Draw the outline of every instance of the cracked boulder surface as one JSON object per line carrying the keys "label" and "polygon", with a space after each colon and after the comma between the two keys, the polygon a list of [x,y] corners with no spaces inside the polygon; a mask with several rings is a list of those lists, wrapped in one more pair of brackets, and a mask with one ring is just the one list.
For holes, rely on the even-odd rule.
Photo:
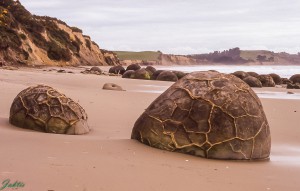
{"label": "cracked boulder surface", "polygon": [[217,159],[249,160],[264,159],[268,159],[270,154],[271,144],[270,129],[260,100],[250,87],[244,82],[233,75],[207,71],[209,72],[194,72],[184,77],[174,84],[154,101],[137,120],[133,128],[131,138],[153,147],[165,150],[190,154],[206,158]]}
{"label": "cracked boulder surface", "polygon": [[18,94],[11,105],[10,112],[9,122],[13,125],[23,128],[44,132],[48,133],[65,134],[70,134],[75,135],[88,133],[90,129],[87,123],[87,115],[84,109],[80,105],[51,87],[43,85],[37,85],[25,89]]}

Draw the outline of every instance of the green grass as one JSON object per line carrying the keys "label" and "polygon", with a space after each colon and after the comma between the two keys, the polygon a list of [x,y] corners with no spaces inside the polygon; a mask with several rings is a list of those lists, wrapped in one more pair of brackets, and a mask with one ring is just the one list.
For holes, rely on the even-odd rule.
{"label": "green grass", "polygon": [[257,56],[259,55],[266,56],[268,58],[274,56],[274,53],[273,53],[269,51],[263,50],[241,50],[240,56],[245,59],[248,60],[252,60],[256,61]]}
{"label": "green grass", "polygon": [[140,52],[124,51],[114,51],[117,55],[120,60],[141,60],[154,61],[158,61],[159,59],[159,55],[162,53],[155,51],[144,51]]}

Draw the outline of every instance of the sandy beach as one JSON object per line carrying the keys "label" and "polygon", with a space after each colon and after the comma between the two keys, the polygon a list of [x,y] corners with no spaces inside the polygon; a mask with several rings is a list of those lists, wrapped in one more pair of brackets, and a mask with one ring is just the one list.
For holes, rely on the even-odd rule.
{"label": "sandy beach", "polygon": [[[54,71],[44,71],[40,69],[0,70],[0,87],[1,91],[0,104],[0,150],[1,154],[0,165],[0,189],[3,182],[8,179],[13,183],[17,181],[24,183],[24,187],[17,190],[71,191],[126,190],[164,191],[175,190],[219,190],[242,191],[266,190],[279,191],[284,190],[293,191],[300,190],[300,130],[299,126],[300,112],[300,99],[297,99],[300,94],[300,90],[288,90],[281,88],[269,88],[255,89],[259,94],[271,129],[272,141],[270,161],[256,162],[226,161],[206,159],[183,154],[169,152],[152,148],[130,139],[132,127],[137,119],[153,100],[173,83],[169,82],[124,79],[116,76],[102,76],[87,74],[81,74],[82,68],[64,68],[68,71],[72,71],[75,73],[58,73]],[[42,133],[15,127],[8,123],[10,106],[13,100],[19,92],[30,85],[45,84],[53,87],[79,103],[86,111],[88,115],[88,122],[92,130],[88,135],[62,135]],[[117,83],[127,91],[118,91],[102,90],[103,83]],[[296,94],[287,94],[287,90],[295,93]],[[267,95],[278,95],[271,98]],[[2,190],[12,190],[7,187]]]}

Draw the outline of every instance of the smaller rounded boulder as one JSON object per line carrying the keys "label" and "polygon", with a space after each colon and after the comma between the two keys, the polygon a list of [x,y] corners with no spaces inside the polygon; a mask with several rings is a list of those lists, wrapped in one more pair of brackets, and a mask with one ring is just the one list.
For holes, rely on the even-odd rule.
{"label": "smaller rounded boulder", "polygon": [[9,122],[13,125],[18,127],[44,132],[48,133],[63,134],[69,134],[76,135],[88,133],[90,129],[87,123],[87,115],[84,109],[80,105],[64,95],[53,88],[45,85],[37,85],[25,89],[18,94],[11,105],[10,112]]}

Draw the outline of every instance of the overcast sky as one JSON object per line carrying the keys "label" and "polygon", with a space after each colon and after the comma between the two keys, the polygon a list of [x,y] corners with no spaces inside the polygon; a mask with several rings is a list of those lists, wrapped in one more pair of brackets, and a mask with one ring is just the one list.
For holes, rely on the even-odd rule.
{"label": "overcast sky", "polygon": [[38,15],[45,15],[58,18],[64,21],[71,26],[76,26],[83,29],[84,34],[91,36],[92,40],[99,44],[101,48],[112,50],[131,50],[135,51],[150,50],[160,50],[165,53],[180,54],[191,54],[209,52],[215,50],[222,50],[237,47],[244,49],[266,49],[278,52],[283,51],[293,53],[300,52],[300,0],[187,0],[76,0],[20,0],[23,5],[31,12]]}

